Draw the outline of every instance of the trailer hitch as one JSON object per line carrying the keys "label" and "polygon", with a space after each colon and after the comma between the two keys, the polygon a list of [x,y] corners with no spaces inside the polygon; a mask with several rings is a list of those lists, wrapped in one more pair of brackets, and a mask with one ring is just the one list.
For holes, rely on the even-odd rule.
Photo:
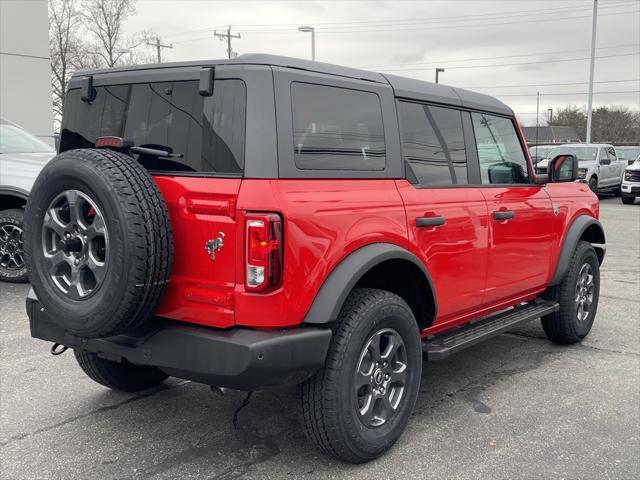
{"label": "trailer hitch", "polygon": [[60,344],[55,342],[51,348],[51,354],[55,356],[63,354],[64,352],[68,350],[68,347]]}

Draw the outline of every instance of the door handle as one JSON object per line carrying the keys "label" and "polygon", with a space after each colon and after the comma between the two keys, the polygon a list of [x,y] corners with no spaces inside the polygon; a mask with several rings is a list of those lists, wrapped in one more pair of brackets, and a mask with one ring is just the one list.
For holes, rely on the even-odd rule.
{"label": "door handle", "polygon": [[416,227],[420,228],[425,227],[435,227],[440,226],[445,224],[445,218],[442,216],[435,216],[433,217],[420,217],[416,218]]}
{"label": "door handle", "polygon": [[493,216],[494,220],[501,221],[506,221],[511,219],[515,217],[515,213],[514,211],[506,210],[498,210],[500,211],[495,211],[493,212]]}

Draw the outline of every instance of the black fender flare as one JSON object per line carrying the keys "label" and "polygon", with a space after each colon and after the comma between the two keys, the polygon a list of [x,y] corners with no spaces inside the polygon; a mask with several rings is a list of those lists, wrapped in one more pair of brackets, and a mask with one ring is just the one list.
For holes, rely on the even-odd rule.
{"label": "black fender flare", "polygon": [[405,249],[393,244],[385,243],[375,243],[357,249],[342,260],[329,275],[316,295],[312,304],[304,319],[303,323],[310,324],[325,324],[336,320],[348,295],[359,280],[372,268],[385,261],[398,259],[410,261],[422,271],[434,297],[434,318],[437,311],[437,301],[432,280],[426,267],[415,255]]}
{"label": "black fender flare", "polygon": [[552,286],[559,284],[562,280],[567,271],[571,257],[578,243],[587,229],[595,225],[595,229],[599,232],[597,241],[593,241],[598,252],[598,257],[601,264],[606,250],[605,244],[605,237],[604,230],[600,222],[596,219],[588,215],[584,214],[578,216],[572,223],[564,238],[554,273],[549,285]]}
{"label": "black fender flare", "polygon": [[17,187],[2,185],[0,185],[0,195],[13,196],[25,201],[28,200],[29,192],[23,189]]}

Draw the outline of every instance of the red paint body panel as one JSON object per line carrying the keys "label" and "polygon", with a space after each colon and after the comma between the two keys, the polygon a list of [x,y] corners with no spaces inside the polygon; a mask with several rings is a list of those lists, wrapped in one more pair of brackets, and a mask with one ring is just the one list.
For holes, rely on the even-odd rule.
{"label": "red paint body panel", "polygon": [[[384,242],[406,248],[424,262],[432,278],[439,309],[432,326],[421,333],[426,336],[532,299],[544,289],[552,276],[564,237],[574,219],[582,213],[598,218],[598,200],[583,183],[558,183],[545,186],[474,186],[450,188],[417,188],[405,180],[375,179],[351,180],[321,179],[252,179],[155,176],[156,181],[168,206],[174,237],[174,263],[169,287],[157,314],[167,318],[221,328],[237,325],[258,328],[279,328],[299,325],[304,319],[317,293],[333,269],[349,254],[368,244]],[[283,220],[284,266],[281,287],[266,293],[255,293],[245,290],[245,217],[252,212],[276,212]],[[213,262],[205,250],[205,242],[217,237],[224,233],[224,245]],[[443,226],[416,228],[416,217],[444,216],[446,220]],[[492,219],[492,211],[513,210],[516,216],[506,223]]]}
{"label": "red paint body panel", "polygon": [[[448,322],[476,310],[484,297],[486,272],[488,257],[488,220],[486,202],[479,188],[471,186],[467,188],[417,188],[405,180],[397,180],[397,187],[405,203],[409,236],[409,250],[422,260],[429,270],[433,283],[439,307],[435,324]],[[446,224],[436,227],[416,227],[416,217],[444,216]]]}
{"label": "red paint body panel", "polygon": [[[154,176],[168,207],[174,239],[174,259],[170,283],[163,302],[157,311],[157,315],[177,320],[219,327],[229,327],[235,324],[234,303],[234,291],[236,280],[236,247],[237,233],[236,202],[241,183],[241,179]],[[219,231],[224,233],[224,248],[217,253],[216,260],[212,262],[205,250],[205,242],[219,236]]]}
{"label": "red paint body panel", "polygon": [[[484,302],[490,304],[511,299],[532,292],[537,292],[544,288],[549,275],[550,266],[547,260],[551,254],[554,241],[553,223],[554,217],[551,200],[546,191],[540,186],[520,187],[494,187],[481,189],[486,201],[491,219],[489,233],[490,239],[489,259],[487,271],[487,289]],[[514,218],[507,220],[496,220],[491,217],[493,212],[510,211],[514,213]]]}
{"label": "red paint body panel", "polygon": [[247,179],[243,181],[238,201],[238,221],[242,222],[243,211],[271,211],[279,213],[283,217],[284,243],[284,270],[282,287],[268,294],[250,293],[244,290],[244,258],[237,257],[238,277],[235,294],[236,324],[257,327],[275,327],[296,325],[302,322],[316,294],[331,271],[351,252],[369,243],[386,242],[408,248],[406,220],[402,201],[393,180],[267,180]]}

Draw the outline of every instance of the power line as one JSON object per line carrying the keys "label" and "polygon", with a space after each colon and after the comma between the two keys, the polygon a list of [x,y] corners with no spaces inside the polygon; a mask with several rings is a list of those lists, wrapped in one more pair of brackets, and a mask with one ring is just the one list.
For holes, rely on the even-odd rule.
{"label": "power line", "polygon": [[[461,59],[445,60],[434,60],[426,62],[420,62],[396,64],[377,65],[357,67],[359,68],[379,68],[399,66],[421,65],[471,61],[480,60],[486,60],[499,59],[523,57],[529,56],[550,55],[562,53],[568,53],[588,51],[589,49],[582,48],[584,49],[578,49],[558,51],[537,52],[533,53],[519,54],[489,57],[477,57]],[[600,47],[596,48],[599,50],[619,48],[634,47],[640,46],[639,42],[638,43],[628,44]]]}
{"label": "power line", "polygon": [[[486,19],[491,20],[521,16],[542,15],[551,15],[559,12],[576,13],[585,12],[591,9],[587,6],[575,6],[571,7],[563,7],[527,10],[521,10],[509,12],[491,12],[476,14],[457,16],[410,18],[390,20],[378,20],[343,22],[306,22],[311,23],[319,29],[323,29],[327,26],[337,28],[346,28],[353,27],[358,28],[357,25],[370,26],[377,24],[383,26],[387,25],[426,24],[435,22],[440,23],[444,21],[458,21],[466,19],[474,19],[482,17],[496,17]],[[268,33],[281,31],[284,32],[290,31],[292,33],[297,31],[298,23],[292,24],[244,24],[236,25],[236,27],[251,27],[243,30],[243,33]],[[202,29],[181,31],[166,36],[175,37],[186,35],[209,32],[216,27]],[[631,2],[617,2],[619,3],[606,4],[602,8],[626,7]],[[252,27],[275,27],[269,30],[251,30]],[[530,21],[543,21],[540,19],[534,19]],[[208,37],[199,37],[198,39],[203,39]],[[196,39],[180,41],[190,41]]]}
{"label": "power line", "polygon": [[[383,25],[405,25],[429,23],[441,23],[444,21],[449,21],[453,22],[484,17],[496,17],[489,20],[504,18],[509,18],[522,16],[541,15],[551,15],[559,12],[576,13],[585,12],[590,10],[589,6],[572,6],[570,7],[562,7],[524,10],[501,12],[489,12],[477,14],[437,17],[406,18],[402,19],[386,20],[371,20],[344,22],[309,22],[318,28],[348,28],[353,27],[357,28],[358,25],[368,26]],[[243,24],[235,25],[238,27],[271,27],[285,29],[299,26],[299,24]],[[627,7],[632,3],[628,2],[617,2],[601,7],[604,8]]]}
{"label": "power line", "polygon": [[[589,92],[559,92],[551,93],[541,92],[541,96],[552,96],[587,95]],[[628,90],[626,91],[609,91],[593,92],[595,95],[610,94],[621,94],[640,93],[640,90]],[[492,96],[499,97],[533,97],[537,95],[536,93],[530,93],[528,94],[491,94]]]}
{"label": "power line", "polygon": [[[429,30],[455,29],[458,28],[471,28],[520,24],[547,22],[552,22],[564,20],[572,20],[586,18],[591,18],[591,14],[579,16],[555,17],[547,19],[532,19],[517,21],[489,23],[478,23],[454,25],[443,25],[429,26]],[[398,32],[398,24],[389,28],[363,29],[354,29],[355,27],[350,29],[328,28],[319,28],[318,30],[325,34],[358,33]],[[242,29],[242,33],[253,34],[259,33],[264,34],[277,33],[275,34],[290,33],[294,33],[295,29],[284,29],[256,30]],[[631,10],[629,11],[623,11],[599,15],[600,17],[607,16],[624,15],[632,13],[638,13],[640,10]],[[399,31],[412,31],[424,29],[424,23],[420,26],[412,27],[410,26],[404,27]]]}
{"label": "power line", "polygon": [[[550,86],[564,86],[583,85],[587,85],[589,82],[570,82],[566,83],[557,83],[535,84],[524,84],[502,85],[471,86],[463,86],[458,88],[478,89],[505,88],[533,87]],[[594,83],[598,84],[607,83],[621,83],[636,82],[640,81],[640,77],[636,79],[620,80],[615,80],[595,81]]]}
{"label": "power line", "polygon": [[[526,65],[567,62],[589,60],[591,57],[581,57],[577,58],[549,60],[527,62],[509,63],[484,65],[462,66],[447,66],[447,70],[460,69],[485,68],[496,67],[513,66]],[[436,67],[420,67],[416,68],[408,67],[410,68],[405,68],[383,69],[383,71],[395,72],[396,71],[415,71],[432,70]],[[632,56],[636,56],[640,55],[640,52],[635,52],[631,53],[597,56],[598,59]]]}

